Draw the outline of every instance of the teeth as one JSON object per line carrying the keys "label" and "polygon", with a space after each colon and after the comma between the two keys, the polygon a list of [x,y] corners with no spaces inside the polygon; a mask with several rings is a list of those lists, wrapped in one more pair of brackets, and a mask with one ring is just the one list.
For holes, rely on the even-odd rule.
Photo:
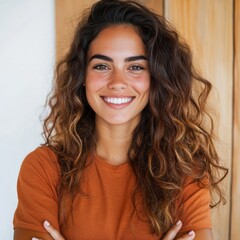
{"label": "teeth", "polygon": [[104,100],[109,103],[117,104],[121,104],[130,102],[130,101],[133,99],[129,97],[127,98],[116,98],[110,97],[112,98],[108,97],[104,97]]}

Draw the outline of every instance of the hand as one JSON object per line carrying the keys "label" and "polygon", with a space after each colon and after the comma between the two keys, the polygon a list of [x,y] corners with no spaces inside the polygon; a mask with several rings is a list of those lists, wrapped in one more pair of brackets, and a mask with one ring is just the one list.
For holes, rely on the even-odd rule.
{"label": "hand", "polygon": [[[63,236],[55,229],[54,228],[48,221],[44,221],[43,225],[44,227],[52,237],[53,239],[54,240],[65,240]],[[40,239],[33,237],[32,240],[40,240]]]}
{"label": "hand", "polygon": [[191,240],[195,238],[195,235],[194,231],[190,231],[189,233],[185,234],[182,236],[176,239],[177,238],[175,238],[177,234],[180,230],[182,226],[182,222],[179,220],[175,225],[168,230],[166,234],[161,240]]}

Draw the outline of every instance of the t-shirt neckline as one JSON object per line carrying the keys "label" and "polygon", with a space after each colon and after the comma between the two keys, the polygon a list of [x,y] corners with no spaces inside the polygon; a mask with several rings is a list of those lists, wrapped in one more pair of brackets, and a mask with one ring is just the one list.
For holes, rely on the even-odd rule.
{"label": "t-shirt neckline", "polygon": [[130,163],[128,161],[119,165],[114,165],[107,162],[104,158],[100,156],[95,153],[94,156],[94,163],[99,167],[107,168],[108,169],[112,171],[123,172],[129,171],[131,168]]}

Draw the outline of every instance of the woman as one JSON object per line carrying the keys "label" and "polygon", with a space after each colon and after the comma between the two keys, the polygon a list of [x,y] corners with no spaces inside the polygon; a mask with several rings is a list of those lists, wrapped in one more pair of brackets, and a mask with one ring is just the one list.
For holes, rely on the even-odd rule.
{"label": "woman", "polygon": [[[212,85],[196,73],[193,68],[189,47],[180,41],[177,34],[164,19],[137,3],[129,1],[115,1],[103,0],[96,3],[79,24],[72,44],[68,54],[57,67],[55,87],[49,102],[51,111],[44,123],[45,144],[28,155],[22,165],[19,176],[18,185],[19,202],[14,218],[14,240],[35,238],[60,240],[95,239],[212,239],[209,205],[211,201],[210,192],[217,191],[219,198],[217,203],[224,200],[217,183],[223,179],[216,179],[218,170],[228,171],[219,165],[219,159],[213,144],[211,119],[206,111],[206,100]],[[206,120],[210,123],[209,129],[205,126]]]}

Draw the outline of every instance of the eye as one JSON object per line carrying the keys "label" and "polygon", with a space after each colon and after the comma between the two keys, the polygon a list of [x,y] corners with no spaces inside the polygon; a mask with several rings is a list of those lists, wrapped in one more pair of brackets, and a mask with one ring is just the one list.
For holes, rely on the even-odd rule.
{"label": "eye", "polygon": [[100,71],[106,70],[109,70],[109,67],[106,65],[102,64],[98,64],[96,65],[92,68]]}
{"label": "eye", "polygon": [[134,71],[140,71],[144,69],[142,66],[136,65],[134,65],[128,68],[131,70]]}

